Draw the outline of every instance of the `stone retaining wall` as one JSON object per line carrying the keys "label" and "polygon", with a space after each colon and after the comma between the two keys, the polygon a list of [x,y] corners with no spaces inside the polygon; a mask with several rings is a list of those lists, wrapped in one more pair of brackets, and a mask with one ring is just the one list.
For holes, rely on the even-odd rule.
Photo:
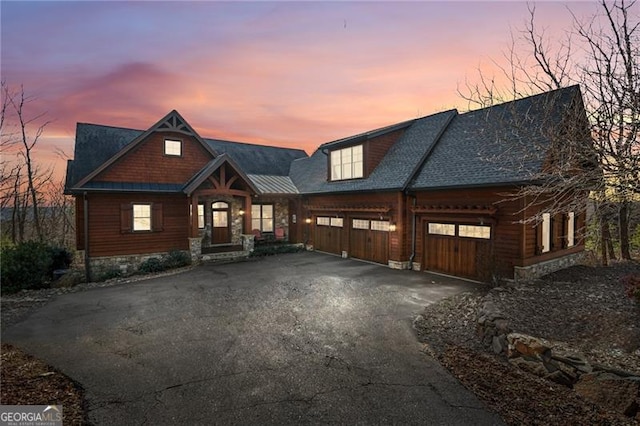
{"label": "stone retaining wall", "polygon": [[577,253],[571,254],[562,257],[545,261],[525,267],[514,266],[514,279],[517,281],[525,281],[537,278],[553,272],[579,264],[584,260],[584,252]]}
{"label": "stone retaining wall", "polygon": [[550,341],[527,335],[513,332],[509,325],[509,319],[499,311],[491,293],[500,289],[495,289],[486,296],[477,313],[476,331],[484,346],[499,355],[507,356],[509,363],[524,371],[571,388],[579,395],[593,403],[640,421],[640,378],[631,373],[592,363],[579,354],[570,353],[557,349]]}
{"label": "stone retaining wall", "polygon": [[[93,280],[99,279],[106,274],[116,273],[116,272],[122,275],[130,275],[137,271],[142,263],[151,258],[160,258],[163,256],[168,254],[168,252],[160,252],[156,253],[133,255],[125,255],[102,257],[93,257],[89,259],[91,275],[90,279]],[[183,252],[190,254],[187,250]]]}

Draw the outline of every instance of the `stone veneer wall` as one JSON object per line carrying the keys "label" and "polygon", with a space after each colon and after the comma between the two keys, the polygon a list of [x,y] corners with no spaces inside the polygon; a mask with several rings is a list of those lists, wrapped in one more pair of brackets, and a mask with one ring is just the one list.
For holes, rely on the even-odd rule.
{"label": "stone veneer wall", "polygon": [[241,236],[243,233],[243,216],[240,215],[240,210],[244,210],[244,200],[242,199],[231,196],[210,196],[212,197],[200,198],[199,203],[204,203],[205,209],[205,228],[198,230],[202,241],[202,246],[206,247],[211,244],[212,214],[211,206],[213,202],[222,201],[228,203],[231,207],[230,217],[231,223],[231,244],[236,245],[242,244]]}
{"label": "stone veneer wall", "polygon": [[266,198],[256,201],[255,204],[274,204],[274,228],[283,228],[285,232],[285,240],[288,241],[289,239],[289,200],[286,198]]}
{"label": "stone veneer wall", "polygon": [[[159,252],[157,253],[130,255],[109,256],[105,257],[94,257],[89,260],[92,281],[98,279],[106,273],[109,273],[115,270],[124,275],[134,274],[143,262],[151,258],[160,258],[164,255],[169,254],[166,252]],[[185,253],[190,254],[190,252],[185,250]]]}
{"label": "stone veneer wall", "polygon": [[514,279],[518,281],[534,279],[553,272],[581,263],[584,257],[584,253],[580,252],[549,260],[525,267],[514,266]]}

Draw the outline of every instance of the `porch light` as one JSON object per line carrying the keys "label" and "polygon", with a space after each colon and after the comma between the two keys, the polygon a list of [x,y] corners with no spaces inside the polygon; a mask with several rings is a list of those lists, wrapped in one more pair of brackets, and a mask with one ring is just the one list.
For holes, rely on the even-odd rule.
{"label": "porch light", "polygon": [[305,219],[305,223],[307,224],[311,224],[312,220],[310,217],[308,217]]}
{"label": "porch light", "polygon": [[396,225],[395,223],[391,223],[389,226],[389,231],[391,232],[395,232],[396,230]]}
{"label": "porch light", "polygon": [[245,211],[242,209],[239,210],[239,215],[242,216],[245,214]]}

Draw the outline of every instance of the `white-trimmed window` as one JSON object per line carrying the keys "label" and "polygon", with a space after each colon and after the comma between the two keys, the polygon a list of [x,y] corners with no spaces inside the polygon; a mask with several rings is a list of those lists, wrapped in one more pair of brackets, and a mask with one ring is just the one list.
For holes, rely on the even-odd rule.
{"label": "white-trimmed window", "polygon": [[542,225],[541,234],[542,239],[541,244],[541,253],[548,253],[551,249],[551,217],[550,213],[543,213],[542,218]]}
{"label": "white-trimmed window", "polygon": [[376,220],[372,220],[370,224],[370,228],[371,230],[380,231],[389,231],[390,222],[388,221]]}
{"label": "white-trimmed window", "polygon": [[363,146],[361,145],[354,146],[332,151],[330,156],[331,168],[331,181],[343,180],[359,178],[363,178]]}
{"label": "white-trimmed window", "polygon": [[164,142],[164,154],[170,156],[182,156],[182,141],[178,140],[165,139]]}
{"label": "white-trimmed window", "polygon": [[320,226],[330,226],[331,222],[330,218],[328,217],[317,217],[316,220],[316,224]]}
{"label": "white-trimmed window", "polygon": [[355,229],[364,229],[368,230],[369,228],[369,220],[356,219],[352,219],[352,228]]}
{"label": "white-trimmed window", "polygon": [[573,212],[569,212],[567,218],[567,247],[573,247],[575,244],[575,213]]}
{"label": "white-trimmed window", "polygon": [[152,213],[150,204],[132,204],[133,216],[132,229],[134,232],[139,231],[151,231],[151,217]]}
{"label": "white-trimmed window", "polygon": [[333,227],[343,227],[343,218],[340,218],[332,217],[330,221],[330,225]]}
{"label": "white-trimmed window", "polygon": [[428,223],[428,233],[431,234],[436,235],[455,236],[455,224],[437,223]]}
{"label": "white-trimmed window", "polygon": [[274,226],[274,208],[273,204],[253,204],[251,212],[252,229],[256,229],[262,232],[273,232]]}
{"label": "white-trimmed window", "polygon": [[491,239],[491,227],[482,225],[459,225],[458,234],[461,237],[475,238],[482,239]]}

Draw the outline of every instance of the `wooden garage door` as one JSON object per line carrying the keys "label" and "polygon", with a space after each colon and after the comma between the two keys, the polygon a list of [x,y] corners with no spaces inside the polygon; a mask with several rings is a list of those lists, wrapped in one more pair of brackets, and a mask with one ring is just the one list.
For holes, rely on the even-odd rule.
{"label": "wooden garage door", "polygon": [[314,249],[320,251],[337,254],[341,254],[342,250],[341,244],[342,238],[342,230],[343,220],[342,218],[328,217],[317,217],[316,221],[314,243]]}
{"label": "wooden garage door", "polygon": [[425,250],[425,269],[451,275],[475,279],[483,279],[487,271],[491,245],[491,227],[483,225],[472,225],[452,223],[429,222],[426,227]]}
{"label": "wooden garage door", "polygon": [[358,219],[353,219],[351,224],[350,235],[350,257],[361,259],[384,264],[388,264],[388,247],[389,221]]}

